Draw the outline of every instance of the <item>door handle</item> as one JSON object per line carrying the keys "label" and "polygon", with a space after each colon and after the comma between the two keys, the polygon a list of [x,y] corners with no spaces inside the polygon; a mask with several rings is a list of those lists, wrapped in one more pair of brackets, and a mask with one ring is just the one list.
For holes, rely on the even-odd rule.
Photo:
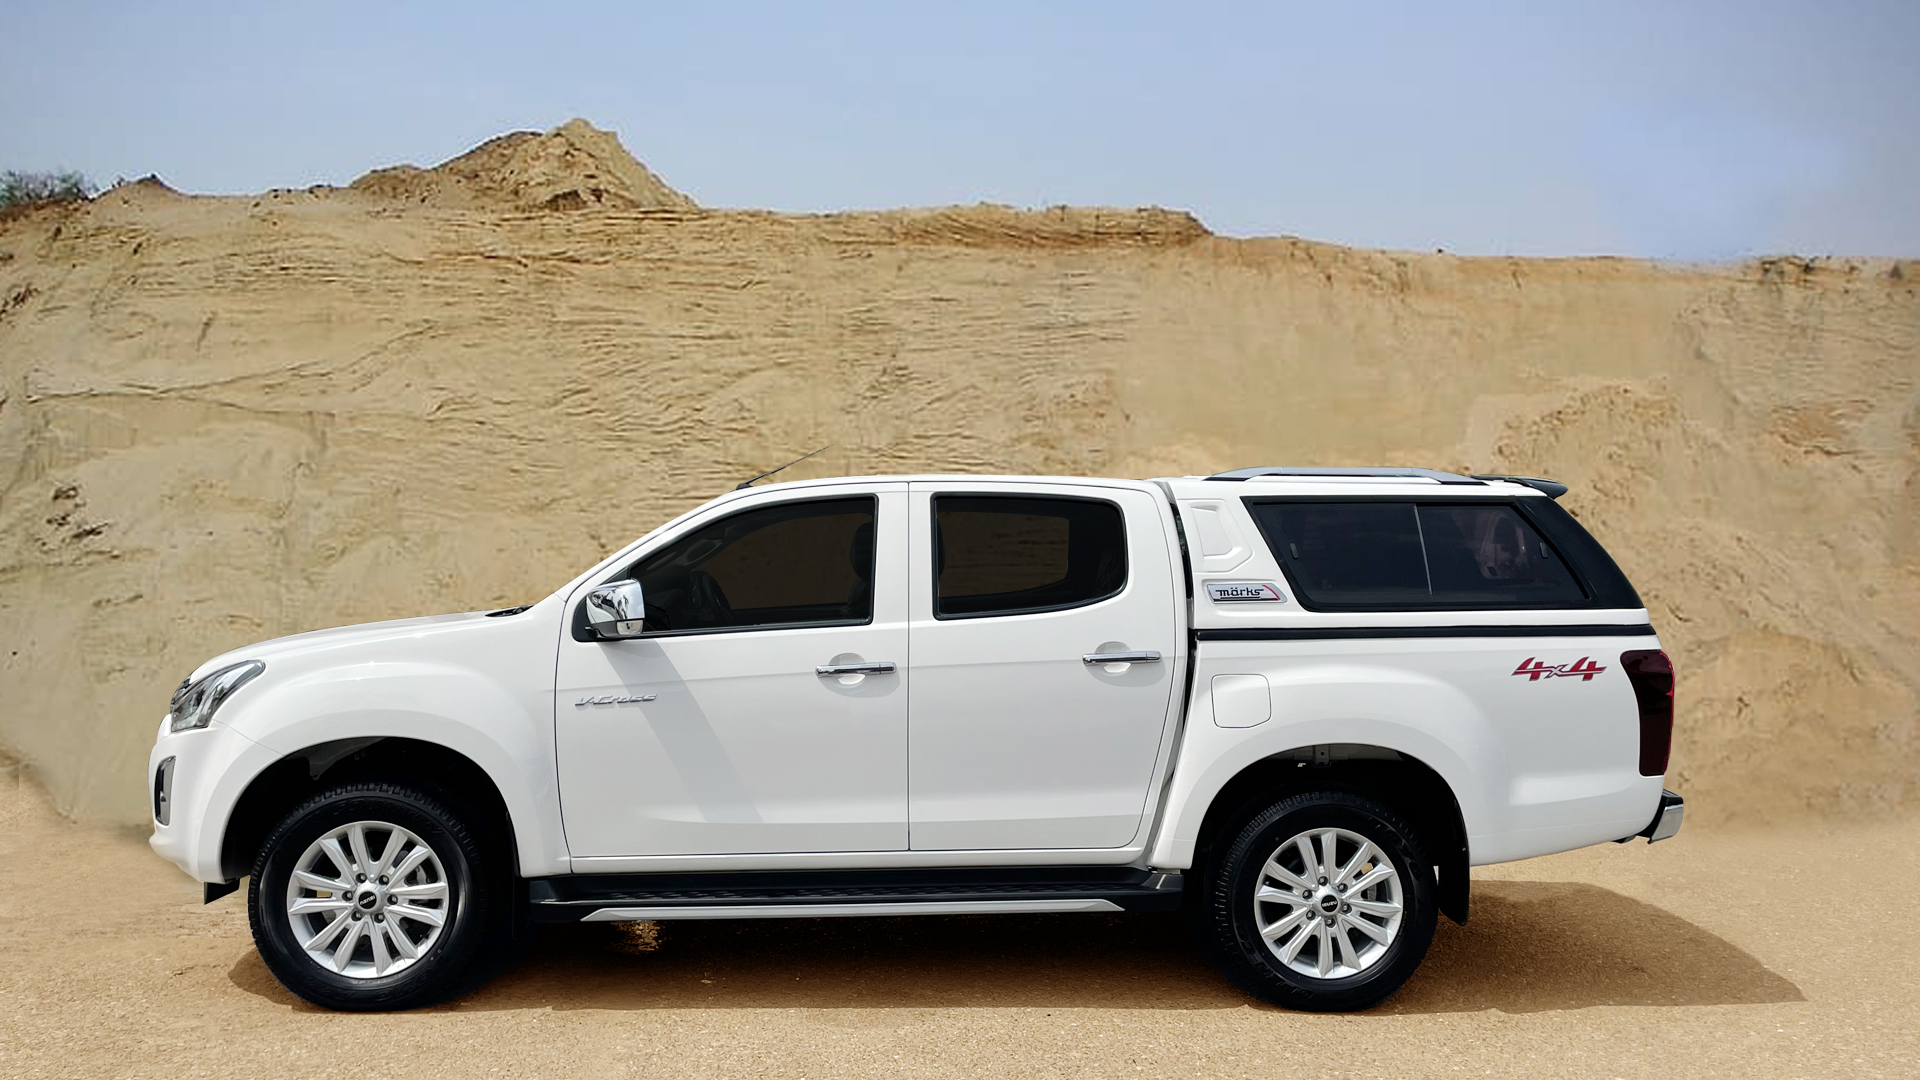
{"label": "door handle", "polygon": [[847,675],[889,674],[897,670],[894,662],[878,661],[822,665],[816,667],[816,674],[821,677],[829,677]]}
{"label": "door handle", "polygon": [[1123,663],[1155,663],[1163,660],[1159,651],[1145,650],[1141,651],[1085,654],[1082,661],[1089,665],[1099,665]]}

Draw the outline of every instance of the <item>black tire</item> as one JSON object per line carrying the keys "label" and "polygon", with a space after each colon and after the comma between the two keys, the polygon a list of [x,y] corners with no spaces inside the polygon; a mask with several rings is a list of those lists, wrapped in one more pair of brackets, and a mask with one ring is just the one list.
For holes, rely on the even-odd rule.
{"label": "black tire", "polygon": [[[1259,811],[1208,859],[1192,913],[1196,937],[1202,949],[1234,986],[1259,999],[1291,1009],[1314,1012],[1354,1011],[1374,1006],[1396,993],[1422,962],[1434,934],[1437,912],[1433,868],[1418,834],[1396,811],[1347,791],[1319,791],[1286,796]],[[1264,885],[1284,884],[1263,869],[1295,837],[1330,828],[1361,837],[1373,844],[1397,872],[1399,923],[1384,948],[1349,923],[1360,916],[1342,915],[1341,899],[1360,904],[1360,891],[1343,898],[1313,879],[1314,899],[1297,905],[1292,898],[1257,905],[1254,892]],[[1298,970],[1271,949],[1261,935],[1260,918],[1282,925],[1295,910],[1306,916],[1310,905],[1314,916],[1276,939],[1282,949],[1303,934],[1295,962],[1314,962],[1325,947],[1337,974],[1350,950],[1361,963],[1356,973],[1324,978]],[[1346,935],[1346,951],[1332,938],[1312,939],[1323,911],[1336,922],[1325,933]],[[1296,852],[1281,863],[1284,869],[1305,863]],[[1340,851],[1358,851],[1348,840]]]}
{"label": "black tire", "polygon": [[[393,1011],[431,1005],[465,993],[500,970],[504,930],[512,925],[512,899],[501,891],[502,862],[456,812],[437,799],[391,782],[359,782],[328,789],[292,810],[269,835],[255,861],[248,890],[248,913],[255,943],[270,972],[290,991],[312,1004],[341,1011]],[[315,843],[330,832],[356,822],[385,823],[407,831],[430,848],[446,883],[442,927],[418,957],[387,976],[354,977],[328,968],[301,946],[288,911],[288,885],[297,864]]]}

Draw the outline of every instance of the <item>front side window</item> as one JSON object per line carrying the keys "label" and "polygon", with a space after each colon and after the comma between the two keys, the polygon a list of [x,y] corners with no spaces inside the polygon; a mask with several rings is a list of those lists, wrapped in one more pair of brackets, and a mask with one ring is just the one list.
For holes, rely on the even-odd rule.
{"label": "front side window", "polygon": [[1353,610],[1523,608],[1580,605],[1587,599],[1572,572],[1513,507],[1493,502],[1445,503],[1304,501],[1249,503],[1251,512],[1304,604],[1320,610]]}
{"label": "front side window", "polygon": [[676,632],[792,626],[861,624],[871,621],[876,500],[870,496],[785,503],[741,512],[696,529],[635,564],[630,576],[644,586],[647,632]]}
{"label": "front side window", "polygon": [[1126,539],[1122,511],[1113,503],[1092,499],[1055,497],[942,495],[934,498],[935,614],[939,618],[978,617],[1052,611],[1089,604],[1116,595],[1126,585]]}

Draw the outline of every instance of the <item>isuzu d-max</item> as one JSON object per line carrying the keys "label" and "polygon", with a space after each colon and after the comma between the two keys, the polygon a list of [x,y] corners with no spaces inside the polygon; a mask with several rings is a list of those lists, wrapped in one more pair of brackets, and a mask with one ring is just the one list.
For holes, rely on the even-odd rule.
{"label": "isuzu d-max", "polygon": [[1394,993],[1423,959],[1440,914],[1466,921],[1470,867],[1678,830],[1682,801],[1662,788],[1672,730],[1673,672],[1637,593],[1599,544],[1556,500],[1565,486],[1534,478],[1398,469],[1255,468],[1162,480],[940,476],[846,478],[744,487],[661,526],[532,606],[323,630],[269,641],[209,660],[177,690],[151,756],[152,846],[220,897],[248,877],[247,911],[264,962],[293,993],[333,1009],[405,1009],[461,994],[503,968],[537,922],[1036,912],[1186,911],[1201,946],[1231,982],[1260,999],[1309,1011],[1364,1009]]}

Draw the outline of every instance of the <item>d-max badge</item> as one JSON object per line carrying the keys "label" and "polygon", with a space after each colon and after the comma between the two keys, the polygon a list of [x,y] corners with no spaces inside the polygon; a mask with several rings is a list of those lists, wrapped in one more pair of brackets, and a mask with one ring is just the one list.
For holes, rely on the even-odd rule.
{"label": "d-max badge", "polygon": [[1284,603],[1287,599],[1273,582],[1209,582],[1205,586],[1210,599],[1215,602],[1275,602]]}

